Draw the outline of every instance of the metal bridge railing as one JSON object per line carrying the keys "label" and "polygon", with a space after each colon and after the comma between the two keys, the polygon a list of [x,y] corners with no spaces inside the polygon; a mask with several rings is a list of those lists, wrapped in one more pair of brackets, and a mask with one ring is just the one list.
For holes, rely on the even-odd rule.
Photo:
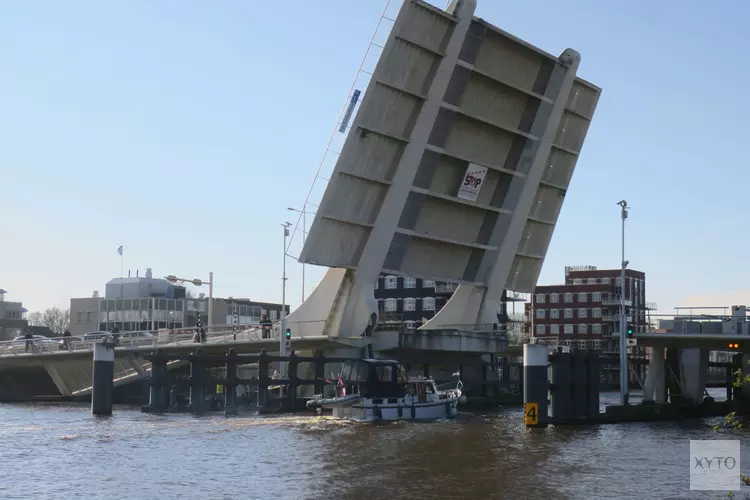
{"label": "metal bridge railing", "polygon": [[[20,338],[8,341],[0,341],[0,356],[19,355],[26,355],[55,352],[91,351],[95,343],[105,337],[118,335],[116,347],[123,348],[186,344],[193,343],[197,326],[178,329],[166,329],[142,331],[132,331],[106,335],[100,337],[84,340],[83,336],[59,337],[44,337],[36,336],[31,339]],[[233,327],[232,325],[214,325],[209,328],[205,326],[206,334],[206,343],[218,343],[234,341],[250,341],[268,339],[280,339],[280,322],[275,322],[264,331],[262,325],[242,325]]]}

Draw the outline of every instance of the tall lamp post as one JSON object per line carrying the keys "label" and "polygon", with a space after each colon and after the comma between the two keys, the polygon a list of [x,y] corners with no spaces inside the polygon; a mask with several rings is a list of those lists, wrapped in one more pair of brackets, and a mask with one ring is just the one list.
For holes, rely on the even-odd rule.
{"label": "tall lamp post", "polygon": [[164,278],[171,283],[180,282],[189,282],[198,287],[203,285],[204,283],[208,285],[209,294],[208,315],[207,326],[209,330],[213,323],[213,272],[209,272],[209,278],[207,282],[198,278],[190,279],[177,277],[174,275],[169,275]]}
{"label": "tall lamp post", "polygon": [[[284,244],[283,249],[282,280],[282,298],[281,321],[281,330],[279,338],[280,346],[280,356],[286,356],[286,344],[285,340],[286,324],[286,298],[285,294],[286,290],[286,259],[287,255],[286,251],[287,245],[287,239],[289,235],[289,228],[292,223],[286,222],[282,224],[284,232],[283,242]],[[285,376],[286,366],[282,361],[280,364],[280,374],[282,378]]]}
{"label": "tall lamp post", "polygon": [[620,387],[621,405],[628,405],[628,341],[626,333],[627,328],[627,324],[625,312],[625,289],[626,269],[629,263],[625,258],[625,222],[628,216],[628,208],[627,201],[623,200],[617,203],[621,208],[622,238],[621,236],[622,253],[620,283],[620,316],[619,320],[620,360]]}
{"label": "tall lamp post", "polygon": [[[309,212],[306,211],[306,206],[303,206],[302,210],[297,209],[292,207],[288,207],[287,210],[299,213],[301,213],[303,222],[302,239],[303,246],[304,246],[306,237],[306,216]],[[302,303],[305,299],[305,264],[303,261],[302,266]]]}

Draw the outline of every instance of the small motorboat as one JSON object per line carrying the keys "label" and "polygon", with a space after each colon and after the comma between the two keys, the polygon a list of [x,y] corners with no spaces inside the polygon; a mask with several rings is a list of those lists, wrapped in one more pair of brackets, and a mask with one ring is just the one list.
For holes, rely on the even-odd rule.
{"label": "small motorboat", "polygon": [[447,387],[438,388],[433,379],[424,377],[408,377],[405,368],[396,361],[388,360],[365,359],[353,361],[346,361],[335,385],[335,396],[327,398],[316,394],[307,404],[308,408],[331,411],[333,417],[366,422],[408,420],[432,420],[455,417],[457,413],[457,403],[466,399],[462,395],[462,382],[458,380]]}

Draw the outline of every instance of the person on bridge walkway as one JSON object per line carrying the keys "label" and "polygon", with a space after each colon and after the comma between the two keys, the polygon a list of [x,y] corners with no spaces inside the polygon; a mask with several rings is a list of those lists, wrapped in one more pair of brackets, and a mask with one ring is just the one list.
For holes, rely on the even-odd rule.
{"label": "person on bridge walkway", "polygon": [[63,344],[64,350],[68,350],[68,351],[72,350],[71,333],[70,331],[66,329],[63,335],[64,339],[64,343]]}
{"label": "person on bridge walkway", "polygon": [[262,338],[267,339],[271,337],[270,332],[272,324],[272,323],[268,317],[265,313],[262,317],[261,321],[262,333]]}
{"label": "person on bridge walkway", "polygon": [[31,351],[32,353],[33,351],[33,334],[29,331],[28,330],[24,337],[26,339],[25,346],[25,352],[27,353]]}

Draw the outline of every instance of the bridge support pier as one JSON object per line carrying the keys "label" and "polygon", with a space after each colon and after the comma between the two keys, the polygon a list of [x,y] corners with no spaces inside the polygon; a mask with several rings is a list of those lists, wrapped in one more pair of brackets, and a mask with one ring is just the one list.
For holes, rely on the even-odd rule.
{"label": "bridge support pier", "polygon": [[646,375],[643,393],[643,402],[648,402],[662,404],[666,404],[666,384],[665,373],[666,369],[665,362],[665,348],[661,346],[651,348],[651,356]]}
{"label": "bridge support pier", "polygon": [[268,404],[268,383],[269,385],[268,368],[269,362],[267,358],[267,353],[264,348],[259,355],[258,366],[258,375],[257,396],[256,407],[259,412],[266,409]]}
{"label": "bridge support pier", "polygon": [[[224,390],[225,399],[224,406],[225,416],[232,416],[237,414],[236,396],[237,386],[237,361],[227,361],[226,366],[226,382]],[[233,355],[235,350],[231,349],[229,351],[229,355]]]}
{"label": "bridge support pier", "polygon": [[114,350],[114,344],[108,342],[105,340],[94,344],[93,357],[93,362],[91,412],[94,415],[111,415],[112,411],[113,393],[114,359],[115,355]]}
{"label": "bridge support pier", "polygon": [[296,355],[295,350],[290,350],[292,351],[288,354],[291,358],[288,363],[288,377],[290,382],[287,388],[288,407],[288,411],[292,412],[296,411],[296,407],[298,384],[298,361],[295,359]]}
{"label": "bridge support pier", "polygon": [[194,359],[190,360],[190,404],[191,410],[194,415],[202,415],[205,411],[205,389],[204,385],[205,369],[201,363]]}
{"label": "bridge support pier", "polygon": [[154,413],[160,413],[164,411],[168,402],[170,401],[170,389],[167,383],[167,362],[163,359],[153,359],[151,369],[151,377],[149,389],[149,403],[147,407],[149,412]]}

